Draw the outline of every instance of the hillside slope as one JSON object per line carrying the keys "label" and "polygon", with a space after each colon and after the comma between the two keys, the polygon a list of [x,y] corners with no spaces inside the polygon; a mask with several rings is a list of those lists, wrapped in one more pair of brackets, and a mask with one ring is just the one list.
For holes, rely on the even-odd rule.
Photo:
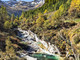
{"label": "hillside slope", "polygon": [[[13,15],[13,13],[10,17],[7,13],[6,8],[2,6],[0,9],[0,35],[1,37],[0,42],[4,43],[2,44],[0,43],[1,54],[5,53],[5,57],[7,60],[6,55],[7,54],[8,54],[7,56],[11,55],[11,53],[13,57],[17,56],[17,51],[24,52],[29,44],[24,42],[25,41],[27,40],[26,38],[28,38],[27,36],[28,34],[24,32],[25,31],[29,31],[27,30],[31,31],[38,36],[38,37],[42,42],[43,40],[47,43],[48,43],[52,44],[56,46],[60,52],[60,56],[65,60],[73,59],[76,60],[80,60],[80,32],[80,4],[79,0],[63,0],[65,1],[61,0],[45,0],[45,4],[43,6],[33,10],[25,11],[27,12],[22,12],[22,13],[20,17],[16,16]],[[18,37],[17,35],[17,31],[14,31],[15,28],[21,28],[21,32],[23,29],[23,35],[23,36],[19,34],[18,35],[21,37],[23,37],[24,35],[25,39],[25,40]],[[39,46],[43,49],[46,47],[42,46],[46,44],[44,44]],[[57,51],[56,54],[58,54]],[[11,59],[11,58],[12,57],[8,58]],[[35,37],[34,40],[35,42]],[[8,48],[11,47],[10,49]],[[10,53],[8,52],[11,51]],[[3,56],[2,54],[1,56]],[[7,37],[8,36],[10,37]],[[3,46],[5,47],[2,47]]]}
{"label": "hillside slope", "polygon": [[[29,29],[30,30],[37,34],[41,39],[43,39],[48,42],[48,41],[52,43],[53,45],[53,43],[57,45],[61,52],[62,56],[68,55],[75,56],[76,58],[76,59],[80,57],[77,57],[77,54],[79,52],[76,50],[80,50],[78,49],[77,48],[77,43],[76,45],[74,41],[76,40],[74,39],[73,38],[73,34],[74,34],[76,34],[72,32],[71,34],[72,35],[68,35],[70,32],[69,28],[70,29],[75,27],[73,26],[77,26],[78,23],[79,25],[80,20],[79,13],[80,9],[78,8],[80,7],[79,0],[75,1],[77,0],[63,0],[65,1],[61,0],[46,0],[44,5],[41,7],[37,9],[28,11],[27,12],[23,12],[21,16],[18,18],[20,19],[22,23],[20,25],[21,28],[27,30]],[[76,23],[75,21],[77,17],[79,21]],[[80,37],[75,35],[75,38],[78,38]],[[68,20],[70,22],[64,22]],[[77,42],[79,42],[79,39],[78,40]],[[71,30],[73,31],[75,29]],[[68,32],[66,31],[67,29],[68,31]],[[72,47],[75,46],[76,46],[76,47]],[[74,52],[76,51],[77,51],[78,52]],[[61,44],[58,44],[59,43]]]}
{"label": "hillside slope", "polygon": [[[20,16],[22,12],[23,11],[27,11],[36,9],[40,7],[45,3],[44,0],[42,0],[35,5],[33,4],[34,5],[31,4],[32,2],[27,3],[29,2],[22,2],[24,1],[18,2],[15,3],[15,4],[12,2],[6,2],[6,3],[1,1],[0,4],[1,7],[2,5],[5,6],[8,12],[8,14],[11,14],[9,15],[14,14],[15,16],[19,15]],[[36,2],[35,1],[35,3],[36,3]],[[22,5],[22,3],[23,3],[23,4]]]}

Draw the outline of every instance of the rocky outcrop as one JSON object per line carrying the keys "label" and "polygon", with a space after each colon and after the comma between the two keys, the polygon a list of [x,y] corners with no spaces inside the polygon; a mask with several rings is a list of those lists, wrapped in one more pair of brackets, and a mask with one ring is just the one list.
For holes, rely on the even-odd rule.
{"label": "rocky outcrop", "polygon": [[11,1],[7,2],[2,2],[1,0],[0,5],[1,7],[1,5],[5,6],[8,12],[8,14],[11,14],[9,15],[13,14],[17,15],[21,15],[22,11],[26,11],[35,9],[42,6],[45,2],[45,0],[39,0],[39,2],[37,1],[38,2],[33,1],[35,2],[25,2],[21,1],[19,2],[15,2],[15,3]]}

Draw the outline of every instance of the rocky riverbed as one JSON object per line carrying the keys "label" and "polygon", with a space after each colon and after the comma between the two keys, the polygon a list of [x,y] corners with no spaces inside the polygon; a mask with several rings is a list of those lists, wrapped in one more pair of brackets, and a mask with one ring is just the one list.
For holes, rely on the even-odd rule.
{"label": "rocky riverbed", "polygon": [[[38,53],[42,53],[52,55],[54,56],[60,55],[60,53],[58,49],[55,45],[51,44],[49,43],[51,42],[47,42],[38,38],[37,35],[30,31],[31,30],[26,31],[19,28],[18,29],[18,33],[17,34],[19,38],[20,36],[21,40],[22,38],[21,43],[24,43],[28,45],[28,49],[24,51],[27,51],[24,53],[20,53],[21,55],[21,57],[28,58],[34,59],[34,60],[36,59],[31,57],[27,54]],[[57,52],[57,55],[56,54]],[[28,59],[28,60],[29,60],[30,59]]]}

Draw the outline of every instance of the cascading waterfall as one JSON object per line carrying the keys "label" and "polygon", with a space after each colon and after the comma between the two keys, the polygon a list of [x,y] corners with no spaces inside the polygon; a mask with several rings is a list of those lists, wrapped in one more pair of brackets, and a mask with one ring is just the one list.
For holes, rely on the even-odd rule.
{"label": "cascading waterfall", "polygon": [[[53,55],[55,55],[55,52],[58,52],[59,55],[60,53],[56,46],[52,44],[52,46],[49,41],[48,43],[43,40],[39,39],[36,34],[35,34],[29,30],[27,31],[23,30],[19,28],[18,27],[18,31],[21,33],[18,34],[20,38],[22,38],[22,42],[28,43],[28,45],[32,47],[34,50],[31,51],[30,49],[28,52],[30,51],[31,54],[31,52],[34,53],[32,52],[37,53],[43,53]],[[19,34],[20,34],[21,35],[19,35]],[[35,50],[36,50],[36,51],[35,52]]]}

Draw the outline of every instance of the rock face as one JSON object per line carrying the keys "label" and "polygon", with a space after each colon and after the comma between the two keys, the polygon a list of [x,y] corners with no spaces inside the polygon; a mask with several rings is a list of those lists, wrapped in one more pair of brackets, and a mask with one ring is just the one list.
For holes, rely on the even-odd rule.
{"label": "rock face", "polygon": [[14,14],[16,15],[14,16],[21,15],[22,11],[20,10],[15,10],[11,9],[11,7],[5,3],[1,1],[0,2],[0,8],[2,5],[7,8],[5,9],[7,10],[9,15]]}
{"label": "rock face", "polygon": [[56,46],[52,44],[48,43],[50,42],[45,42],[45,41],[38,38],[37,35],[30,31],[31,30],[26,31],[19,28],[17,29],[19,30],[18,35],[21,39],[22,37],[22,42],[27,43],[29,47],[27,51],[28,55],[30,53],[43,53],[53,55],[55,55],[56,51],[57,52],[59,56],[60,53]]}
{"label": "rock face", "polygon": [[16,0],[9,0],[12,2],[16,2]]}
{"label": "rock face", "polygon": [[22,11],[27,11],[33,9],[35,9],[42,6],[45,2],[45,0],[40,0],[29,2],[22,1],[10,0],[11,1],[6,1],[2,3],[0,0],[0,6],[3,5],[5,6],[9,14],[13,14],[12,13],[16,15],[21,15]]}

